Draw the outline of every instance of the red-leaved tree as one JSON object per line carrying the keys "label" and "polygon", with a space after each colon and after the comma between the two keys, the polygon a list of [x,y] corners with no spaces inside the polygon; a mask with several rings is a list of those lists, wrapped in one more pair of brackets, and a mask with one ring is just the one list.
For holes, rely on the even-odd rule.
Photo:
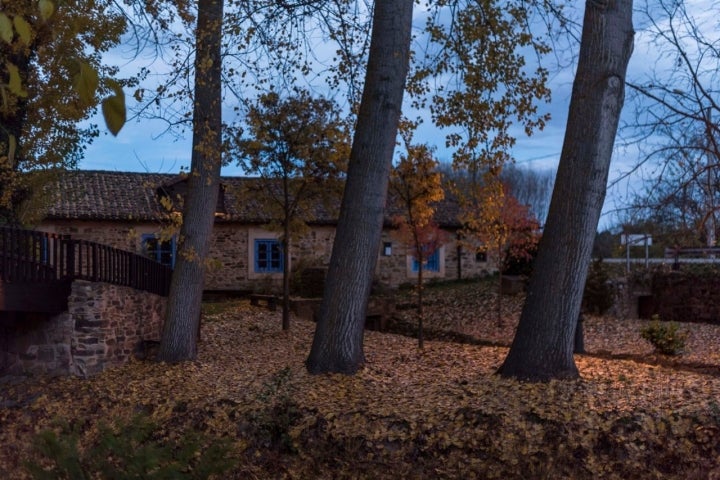
{"label": "red-leaved tree", "polygon": [[529,206],[521,204],[510,192],[507,186],[495,176],[488,175],[485,182],[477,191],[477,197],[476,208],[464,211],[463,220],[466,227],[466,236],[475,239],[489,252],[493,252],[497,259],[498,271],[497,322],[498,326],[502,326],[502,290],[503,270],[510,259],[521,260],[530,259],[539,239],[539,223],[530,210]]}

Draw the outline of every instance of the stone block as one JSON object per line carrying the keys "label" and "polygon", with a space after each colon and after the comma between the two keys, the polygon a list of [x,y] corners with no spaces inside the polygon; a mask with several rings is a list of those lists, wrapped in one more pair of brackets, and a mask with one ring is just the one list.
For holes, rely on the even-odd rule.
{"label": "stone block", "polygon": [[37,360],[40,362],[46,362],[44,363],[54,362],[56,357],[55,353],[55,349],[51,346],[42,346],[38,348]]}

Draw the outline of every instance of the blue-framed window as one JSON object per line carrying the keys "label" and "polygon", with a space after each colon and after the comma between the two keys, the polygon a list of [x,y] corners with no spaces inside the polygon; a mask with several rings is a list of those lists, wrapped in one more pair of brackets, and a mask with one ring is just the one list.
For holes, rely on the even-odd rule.
{"label": "blue-framed window", "polygon": [[142,249],[145,254],[150,258],[158,262],[171,267],[174,267],[176,254],[176,242],[174,236],[168,240],[162,240],[154,234],[144,234],[141,239]]}
{"label": "blue-framed window", "polygon": [[255,239],[254,244],[254,268],[256,273],[280,273],[283,271],[284,259],[281,243],[276,239]]}
{"label": "blue-framed window", "polygon": [[[423,266],[423,271],[434,272],[440,272],[440,248],[437,248],[431,255],[427,257],[424,265]],[[417,259],[413,256],[412,263],[412,272],[418,272],[419,268],[419,263]]]}

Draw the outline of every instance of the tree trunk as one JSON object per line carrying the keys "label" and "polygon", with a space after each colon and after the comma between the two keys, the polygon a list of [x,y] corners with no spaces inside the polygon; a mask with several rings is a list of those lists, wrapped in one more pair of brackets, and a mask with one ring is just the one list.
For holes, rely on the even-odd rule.
{"label": "tree trunk", "polygon": [[583,322],[584,320],[582,312],[578,317],[574,340],[574,347],[573,352],[577,354],[582,354],[586,353],[584,345],[584,335]]}
{"label": "tree trunk", "polygon": [[503,277],[503,272],[504,262],[502,262],[502,250],[501,246],[498,250],[498,286],[497,293],[498,295],[496,307],[497,311],[496,324],[497,327],[502,327],[503,322],[502,319],[502,299],[503,291],[502,287]]}
{"label": "tree trunk", "polygon": [[380,243],[390,169],[395,143],[409,61],[413,0],[384,0],[375,2],[370,50],[364,88],[349,163],[345,188],[319,318],[307,364],[309,373],[337,372],[353,375],[364,363],[363,340],[367,304]]}
{"label": "tree trunk", "polygon": [[[418,347],[421,351],[424,347],[424,343],[423,324],[424,317],[423,298],[423,266],[422,262],[419,262],[418,269],[418,307],[417,311],[418,315]],[[422,256],[419,258],[422,259]]]}
{"label": "tree trunk", "polygon": [[613,146],[624,98],[624,80],[633,42],[632,0],[587,0],[578,67],[573,88],[565,138],[549,213],[517,332],[507,357],[499,371],[501,375],[534,381],[543,381],[555,378],[576,378],[578,373],[573,356],[574,337],[595,233],[603,204]]}
{"label": "tree trunk", "polygon": [[197,352],[197,341],[206,259],[209,248],[219,190],[221,159],[221,52],[223,0],[199,0],[196,37],[195,86],[191,168],[175,267],[172,277],[165,321],[158,357],[158,361],[175,362],[194,359]]}
{"label": "tree trunk", "polygon": [[283,290],[282,294],[283,298],[282,313],[282,330],[289,330],[290,326],[289,298],[290,290],[290,233],[289,216],[286,212],[283,228],[283,238],[282,242],[283,252]]}

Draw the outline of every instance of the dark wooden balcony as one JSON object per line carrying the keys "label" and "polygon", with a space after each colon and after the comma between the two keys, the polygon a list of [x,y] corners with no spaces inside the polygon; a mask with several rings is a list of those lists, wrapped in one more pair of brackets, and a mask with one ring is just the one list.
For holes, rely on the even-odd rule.
{"label": "dark wooden balcony", "polygon": [[96,243],[48,233],[4,227],[0,227],[0,311],[19,312],[59,313],[66,310],[72,281],[78,279],[126,286],[165,296],[168,294],[172,269],[143,256]]}

